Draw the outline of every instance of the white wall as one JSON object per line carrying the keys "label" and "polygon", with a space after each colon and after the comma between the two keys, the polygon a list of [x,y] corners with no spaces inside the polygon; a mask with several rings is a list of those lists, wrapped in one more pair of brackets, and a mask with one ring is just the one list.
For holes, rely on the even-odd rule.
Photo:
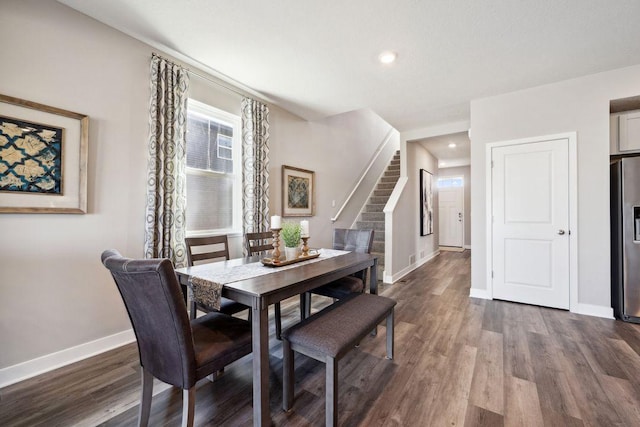
{"label": "white wall", "polygon": [[[308,244],[312,247],[331,247],[334,227],[349,228],[355,219],[355,215],[341,217],[339,222],[332,223],[331,219],[354,187],[374,155],[376,150],[392,128],[391,126],[370,110],[366,109],[339,114],[316,122],[307,122],[282,110],[271,114],[271,118],[287,126],[271,127],[270,186],[271,201],[270,208],[272,213],[282,214],[282,187],[281,172],[282,164],[315,171],[316,188],[315,215],[309,219],[310,223],[311,237]],[[369,182],[370,188],[365,194],[372,190],[377,182]],[[395,141],[391,143],[397,146],[399,137],[396,132]],[[285,218],[284,220],[298,221],[303,218]],[[332,208],[332,201],[337,205]]]}
{"label": "white wall", "polygon": [[463,166],[459,167],[440,168],[438,172],[438,178],[447,177],[462,176],[464,180],[463,208],[464,222],[464,240],[463,245],[468,248],[471,246],[471,188],[472,184],[471,179],[471,170],[470,166]]}
{"label": "white wall", "polygon": [[0,38],[13,46],[3,54],[0,83],[0,93],[89,115],[88,213],[84,215],[54,214],[5,214],[0,217],[0,233],[5,243],[0,247],[1,280],[0,291],[0,343],[0,368],[104,337],[130,328],[126,313],[112,280],[100,262],[100,254],[106,248],[116,248],[130,256],[142,256],[147,141],[148,133],[149,68],[150,52],[147,47],[53,1],[5,1],[0,4]]}
{"label": "white wall", "polygon": [[578,307],[572,307],[573,311],[604,315],[610,312],[610,243],[609,218],[609,100],[634,96],[640,94],[640,66],[634,66],[493,97],[471,101],[471,176],[473,183],[471,203],[473,253],[472,260],[472,291],[481,294],[486,288],[486,243],[487,239],[485,198],[486,192],[485,147],[487,143],[577,131],[578,178],[578,228],[577,233],[578,245]]}
{"label": "white wall", "polygon": [[[12,47],[4,49],[0,71],[0,93],[85,114],[90,117],[88,177],[88,213],[84,215],[42,214],[0,214],[0,272],[0,384],[35,374],[34,369],[45,369],[131,339],[130,324],[113,280],[99,261],[103,249],[116,248],[129,257],[143,256],[143,242],[147,157],[150,47],[51,0],[5,0],[0,3],[0,38]],[[356,135],[369,125],[383,134],[384,124],[369,114],[352,114],[311,124],[271,105],[271,211],[280,212],[280,165],[286,164],[315,170],[317,183],[317,214],[312,220],[312,247],[331,244],[330,209],[326,203],[343,195],[373,154],[380,141],[367,141]],[[192,75],[190,96],[231,112],[239,112],[240,96]]]}
{"label": "white wall", "polygon": [[[434,175],[433,186],[437,177],[437,161],[420,143],[402,142],[401,155],[405,160],[407,166],[401,168],[401,176],[407,178],[406,184],[399,197],[398,202],[392,214],[392,249],[391,260],[385,259],[385,282],[394,282],[423,263],[434,257],[439,253],[437,236],[438,224],[438,202],[437,191],[434,192],[434,233],[427,236],[420,236],[420,179],[419,170],[423,168]],[[392,204],[393,194],[389,202]],[[386,249],[386,257],[390,255]]]}

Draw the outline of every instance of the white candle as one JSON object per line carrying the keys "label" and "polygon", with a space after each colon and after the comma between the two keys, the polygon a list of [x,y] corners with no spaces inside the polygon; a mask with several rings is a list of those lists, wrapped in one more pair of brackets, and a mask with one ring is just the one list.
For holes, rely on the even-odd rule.
{"label": "white candle", "polygon": [[304,220],[300,222],[301,230],[301,237],[309,237],[309,221],[305,220]]}
{"label": "white candle", "polygon": [[281,217],[276,215],[271,217],[271,228],[274,229],[280,229],[281,227]]}

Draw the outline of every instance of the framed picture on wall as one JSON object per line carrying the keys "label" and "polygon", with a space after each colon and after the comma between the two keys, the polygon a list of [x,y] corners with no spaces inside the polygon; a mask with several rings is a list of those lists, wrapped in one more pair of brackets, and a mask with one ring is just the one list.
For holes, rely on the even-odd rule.
{"label": "framed picture on wall", "polygon": [[49,106],[0,94],[0,213],[85,213],[87,208],[87,172],[88,116]]}
{"label": "framed picture on wall", "polygon": [[315,172],[290,166],[282,165],[282,216],[288,217],[299,216],[304,217],[313,216],[314,212],[314,197],[315,185],[314,178]]}
{"label": "framed picture on wall", "polygon": [[420,235],[423,236],[429,235],[433,233],[433,202],[432,179],[432,174],[424,169],[420,169],[420,216],[421,220],[420,231]]}

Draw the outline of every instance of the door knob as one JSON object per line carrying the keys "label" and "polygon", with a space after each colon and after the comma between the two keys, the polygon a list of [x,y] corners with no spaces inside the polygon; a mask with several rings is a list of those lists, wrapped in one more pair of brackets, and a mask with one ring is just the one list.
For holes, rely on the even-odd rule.
{"label": "door knob", "polygon": [[560,229],[559,231],[558,229],[558,233],[559,235],[563,235],[565,234],[565,230]]}

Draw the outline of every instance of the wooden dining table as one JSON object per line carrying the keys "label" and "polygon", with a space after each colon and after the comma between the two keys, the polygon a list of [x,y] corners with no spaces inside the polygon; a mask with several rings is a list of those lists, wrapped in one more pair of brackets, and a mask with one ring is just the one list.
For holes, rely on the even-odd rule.
{"label": "wooden dining table", "polygon": [[[267,267],[274,270],[268,273],[223,284],[222,296],[234,300],[251,307],[252,313],[253,395],[253,414],[254,426],[271,426],[271,418],[269,400],[269,347],[268,324],[268,306],[298,294],[302,299],[304,293],[340,278],[369,268],[370,293],[377,293],[377,257],[370,254],[350,252],[331,257],[323,258],[322,254],[313,262],[307,262],[291,265],[291,268]],[[248,263],[260,263],[261,257],[256,256],[176,269],[176,273],[186,295],[190,277],[195,276],[212,281],[216,273]]]}

